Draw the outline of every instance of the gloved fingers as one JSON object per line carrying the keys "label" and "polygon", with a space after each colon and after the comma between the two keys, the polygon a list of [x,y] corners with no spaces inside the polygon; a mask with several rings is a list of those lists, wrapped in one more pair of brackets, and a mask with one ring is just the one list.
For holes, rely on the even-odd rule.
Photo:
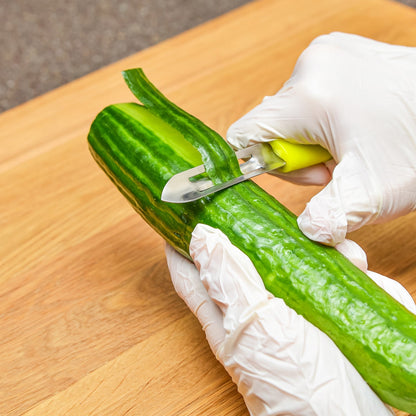
{"label": "gloved fingers", "polygon": [[331,179],[331,174],[326,165],[322,163],[309,167],[286,173],[280,172],[277,170],[268,172],[274,176],[284,179],[289,182],[296,184],[303,185],[312,185],[319,186],[326,185]]}
{"label": "gloved fingers", "polygon": [[379,286],[399,302],[412,312],[416,314],[416,305],[410,293],[397,281],[372,271],[368,270],[367,256],[365,252],[358,244],[351,240],[346,239],[341,243],[336,245],[335,248],[352,262],[356,266],[365,273]]}
{"label": "gloved fingers", "polygon": [[271,414],[322,415],[333,415],[367,414],[392,415],[329,338],[293,310],[285,305],[284,301],[269,294],[248,257],[234,246],[223,233],[206,225],[198,224],[194,231],[190,247],[190,253],[200,271],[201,278],[209,294],[224,313],[225,338],[218,351],[217,356],[231,375],[252,414],[263,416]]}
{"label": "gloved fingers", "polygon": [[184,301],[193,314],[196,316],[205,332],[208,343],[216,356],[219,346],[223,342],[225,335],[222,313],[209,296],[200,279],[199,273],[194,264],[177,252],[170,246],[170,245],[166,244],[165,251],[168,267],[175,290]]}
{"label": "gloved fingers", "polygon": [[254,319],[237,334],[227,335],[221,353],[224,358],[224,364],[238,387],[239,392],[244,396],[247,406],[254,415],[326,415],[392,415],[380,400],[371,390],[355,369],[345,358],[330,338],[286,305],[282,299],[273,298],[262,308],[255,312]]}
{"label": "gloved fingers", "polygon": [[387,277],[372,271],[367,271],[367,275],[379,286],[383,289],[404,306],[412,313],[416,314],[416,307],[415,302],[409,292],[398,282],[393,279]]}
{"label": "gloved fingers", "polygon": [[353,263],[353,264],[366,274],[368,270],[367,256],[365,252],[358,244],[351,240],[346,239],[335,246],[336,249]]}
{"label": "gloved fingers", "polygon": [[230,242],[228,238],[219,230],[199,223],[194,229],[190,245],[190,253],[200,272],[201,279],[211,299],[218,305],[224,316],[224,327],[227,333],[233,332],[246,319],[251,319],[252,311],[268,302],[272,295],[266,291],[262,280],[249,258]]}
{"label": "gloved fingers", "polygon": [[372,172],[368,170],[366,164],[353,153],[348,153],[334,169],[332,179],[327,186],[310,200],[305,209],[298,218],[298,224],[303,233],[311,239],[325,244],[334,246],[344,240],[347,233],[357,229],[376,220],[382,208],[382,192],[377,180],[373,177]]}
{"label": "gloved fingers", "polygon": [[392,415],[329,338],[292,309],[287,307],[282,299],[276,298],[268,293],[249,259],[241,251],[234,247],[223,233],[206,225],[198,224],[194,231],[189,251],[200,271],[201,278],[209,294],[224,314],[225,338],[216,355],[232,377],[252,414],[263,416],[271,414],[322,415],[331,415],[335,413],[342,415],[363,414]]}
{"label": "gloved fingers", "polygon": [[[195,240],[192,245],[194,258],[199,263],[202,279],[209,285],[208,290],[225,312],[224,323],[226,330],[226,337],[218,352],[225,367],[232,377],[252,414],[260,415],[279,414],[308,415],[312,414],[331,415],[335,413],[340,415],[363,414],[392,415],[372,391],[329,338],[292,309],[287,307],[283,300],[270,296],[261,283],[256,281],[258,276],[244,260],[245,256],[238,250],[232,250],[228,239],[220,232],[213,237],[216,230],[206,226],[198,225],[194,232]],[[243,293],[242,300],[242,308],[234,306],[235,292]],[[199,244],[206,246],[208,242],[213,244],[201,257]],[[236,271],[228,267],[229,261],[237,263]],[[245,271],[253,275],[247,284],[244,274]],[[214,248],[221,247],[219,256]],[[260,293],[252,297],[252,291]],[[209,268],[214,268],[211,276]]]}
{"label": "gloved fingers", "polygon": [[312,144],[320,143],[320,138],[324,134],[321,129],[322,125],[316,122],[320,117],[321,107],[318,100],[314,101],[311,106],[311,101],[307,90],[303,84],[297,85],[290,79],[276,95],[265,97],[262,102],[230,126],[227,132],[227,140],[235,149],[240,149],[259,142],[266,142],[279,138],[307,144]]}

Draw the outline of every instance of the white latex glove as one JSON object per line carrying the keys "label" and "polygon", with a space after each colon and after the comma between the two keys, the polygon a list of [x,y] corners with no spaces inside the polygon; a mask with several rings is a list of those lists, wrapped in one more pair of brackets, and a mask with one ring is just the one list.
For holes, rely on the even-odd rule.
{"label": "white latex glove", "polygon": [[[380,400],[330,339],[322,332],[285,304],[283,300],[275,297],[268,292],[249,258],[232,244],[222,232],[200,223],[194,230],[190,248],[190,253],[197,267],[175,251],[170,246],[166,247],[167,262],[175,289],[200,321],[212,350],[237,385],[252,416],[290,415],[297,416],[384,416],[393,414]],[[381,282],[384,288],[411,310],[416,312],[415,305],[411,297],[399,283],[371,272],[377,283]],[[340,251],[364,271],[367,267],[366,254],[354,243],[346,239]]]}
{"label": "white latex glove", "polygon": [[322,191],[314,196],[298,219],[299,227],[309,238],[330,245],[334,245],[344,240],[346,233],[357,229],[368,223],[387,221],[415,210],[416,206],[416,48],[386,44],[354,35],[338,33],[317,37],[298,59],[292,76],[275,96],[269,97],[230,127],[227,136],[228,142],[236,148],[241,148],[256,142],[269,141],[277,137],[303,143],[317,143],[329,150],[335,160],[327,168],[323,165],[282,176],[299,183],[323,185],[330,181]]}

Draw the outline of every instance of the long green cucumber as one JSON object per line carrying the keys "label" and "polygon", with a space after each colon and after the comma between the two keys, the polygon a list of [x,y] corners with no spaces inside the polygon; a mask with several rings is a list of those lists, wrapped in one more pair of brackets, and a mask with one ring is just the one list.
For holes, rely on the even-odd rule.
{"label": "long green cucumber", "polygon": [[211,179],[216,183],[239,174],[238,163],[231,148],[220,136],[200,121],[174,105],[153,86],[139,68],[123,72],[127,84],[143,105],[132,103],[111,105],[100,112],[92,124],[88,138],[91,154],[139,214],[168,242],[187,257],[192,230],[200,222],[220,229],[230,238],[231,242],[249,256],[264,281],[266,288],[330,337],[382,400],[395,407],[416,414],[416,317],[334,249],[311,241],[302,234],[298,228],[295,215],[254,183],[247,181],[194,202],[183,204],[163,203],[160,198],[163,187],[174,174],[204,162]]}

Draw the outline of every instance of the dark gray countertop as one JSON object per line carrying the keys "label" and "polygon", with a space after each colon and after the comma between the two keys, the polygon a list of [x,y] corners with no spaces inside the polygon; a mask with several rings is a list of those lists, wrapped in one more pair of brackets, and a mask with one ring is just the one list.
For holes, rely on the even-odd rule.
{"label": "dark gray countertop", "polygon": [[[132,54],[249,2],[249,0],[98,0],[93,1],[77,0],[18,0],[6,1],[2,0],[0,6],[0,37],[2,41],[0,65],[0,112],[18,105],[32,98],[115,61]],[[416,7],[416,0],[402,0],[403,3]]]}

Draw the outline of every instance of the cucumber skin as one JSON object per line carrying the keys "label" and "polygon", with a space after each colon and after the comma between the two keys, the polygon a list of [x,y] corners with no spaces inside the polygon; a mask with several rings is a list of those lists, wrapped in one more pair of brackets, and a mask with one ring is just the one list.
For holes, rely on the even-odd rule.
{"label": "cucumber skin", "polygon": [[[302,234],[298,228],[295,215],[250,180],[200,200],[185,204],[170,204],[160,200],[162,189],[171,176],[195,165],[195,159],[177,152],[175,140],[182,140],[179,134],[169,146],[165,137],[158,136],[152,123],[139,121],[146,110],[159,117],[147,100],[146,108],[134,103],[109,106],[100,113],[92,124],[88,138],[91,152],[97,162],[140,215],[170,244],[189,258],[188,250],[192,231],[199,222],[222,230],[236,246],[249,256],[263,280],[267,289],[328,335],[383,401],[399,409],[416,414],[416,317],[384,291],[336,250],[311,241]],[[162,125],[168,122],[178,131],[182,128],[174,116],[165,112],[158,122]],[[193,119],[197,129],[200,123],[202,130],[208,128],[197,120]],[[147,89],[146,82],[140,88]],[[209,141],[215,141],[216,137],[212,136]]]}

